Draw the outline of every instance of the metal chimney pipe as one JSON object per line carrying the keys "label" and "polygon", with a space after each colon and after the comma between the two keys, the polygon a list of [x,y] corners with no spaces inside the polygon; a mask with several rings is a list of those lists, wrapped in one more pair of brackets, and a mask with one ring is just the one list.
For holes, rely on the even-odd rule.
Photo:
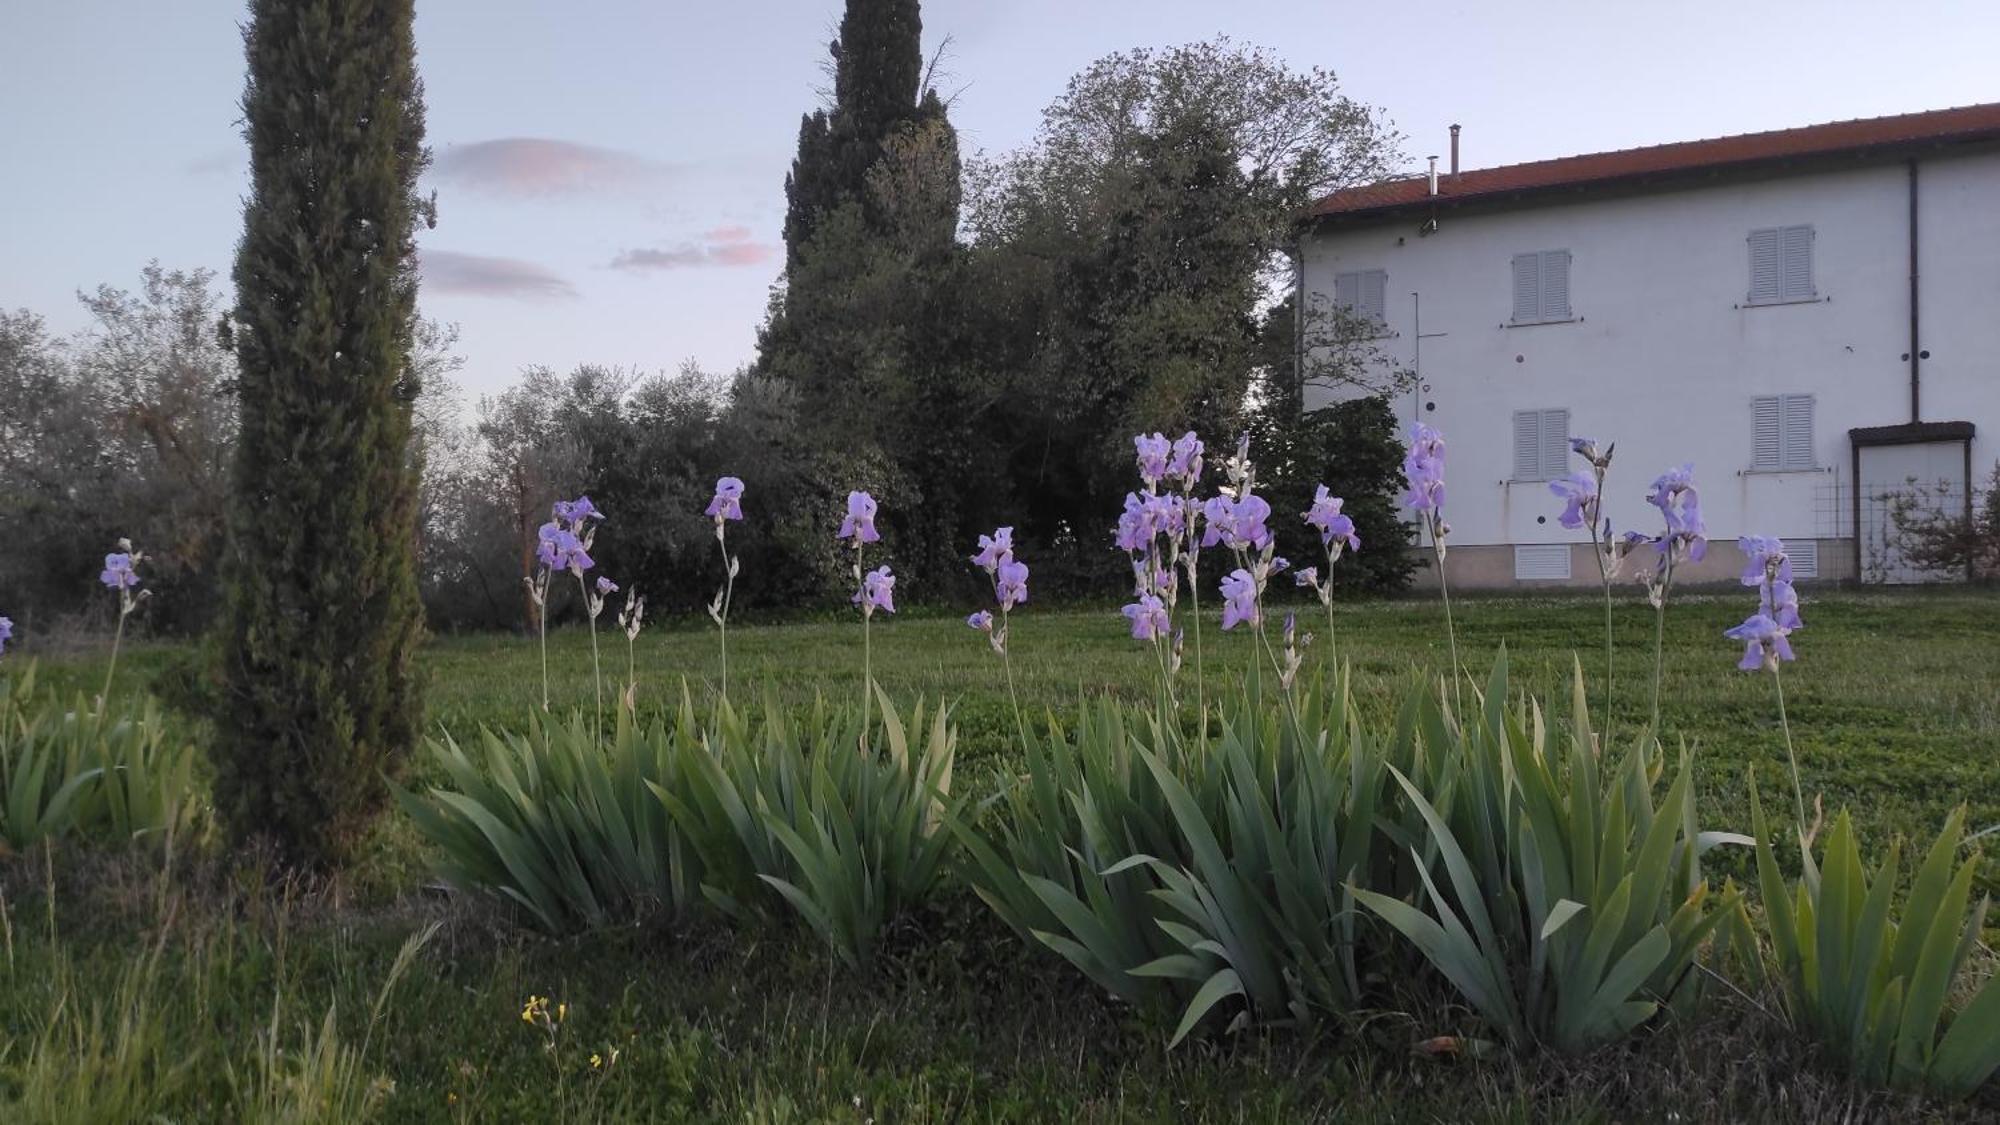
{"label": "metal chimney pipe", "polygon": [[1435,154],[1428,157],[1429,164],[1428,181],[1428,195],[1435,197],[1438,193],[1438,158]]}
{"label": "metal chimney pipe", "polygon": [[1450,126],[1450,155],[1449,170],[1454,183],[1460,171],[1459,145],[1461,126],[1455,123]]}

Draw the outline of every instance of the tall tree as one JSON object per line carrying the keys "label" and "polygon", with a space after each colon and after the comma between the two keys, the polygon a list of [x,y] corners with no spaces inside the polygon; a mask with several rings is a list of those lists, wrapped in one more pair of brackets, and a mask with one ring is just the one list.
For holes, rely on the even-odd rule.
{"label": "tall tree", "polygon": [[845,203],[865,203],[868,174],[891,135],[912,117],[919,100],[922,62],[920,0],[848,0],[836,39],[828,45],[834,78],[832,105],[803,115],[797,154],[786,182],[787,210],[785,233],[788,272],[829,211]]}
{"label": "tall tree", "polygon": [[1055,562],[1086,580],[1121,575],[1117,558],[1102,548],[1105,529],[1130,481],[1133,432],[1193,428],[1221,447],[1241,428],[1260,367],[1259,316],[1286,288],[1295,217],[1317,194],[1386,173],[1398,142],[1378,111],[1347,98],[1330,72],[1295,72],[1269,51],[1217,40],[1163,50],[1113,54],[1085,68],[1047,110],[1033,146],[972,167],[969,232],[980,289],[966,316],[999,318],[982,336],[986,361],[1005,373],[1006,394],[992,397],[978,426],[1009,444],[1010,474],[1022,499],[1019,534],[1067,553]]}
{"label": "tall tree", "polygon": [[234,469],[223,652],[226,688],[218,727],[217,800],[236,836],[268,839],[288,861],[319,867],[350,859],[387,794],[384,777],[400,768],[418,729],[422,705],[411,662],[421,629],[414,551],[419,469],[408,452],[419,379],[411,357],[416,289],[414,231],[431,212],[415,191],[426,161],[421,84],[415,67],[412,0],[252,0],[244,40],[249,73],[242,105],[253,176],[234,271],[238,302],[232,325],[239,366],[240,430]]}
{"label": "tall tree", "polygon": [[901,562],[952,559],[968,513],[960,501],[981,469],[960,401],[966,376],[957,329],[963,307],[962,258],[957,232],[962,191],[959,146],[942,97],[925,85],[918,0],[848,0],[838,39],[830,45],[834,83],[831,103],[802,120],[798,153],[787,181],[786,274],[760,338],[759,372],[795,388],[808,439],[829,450],[847,451],[887,475],[864,483],[882,491]]}

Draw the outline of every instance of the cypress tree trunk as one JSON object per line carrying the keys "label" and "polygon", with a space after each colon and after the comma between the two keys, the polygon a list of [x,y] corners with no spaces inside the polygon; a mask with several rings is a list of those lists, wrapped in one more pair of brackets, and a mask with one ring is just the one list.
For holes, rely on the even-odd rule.
{"label": "cypress tree trunk", "polygon": [[222,648],[226,689],[217,723],[216,799],[236,839],[266,838],[286,861],[315,868],[352,857],[415,738],[422,712],[411,660],[422,629],[413,555],[419,472],[409,449],[415,381],[409,358],[416,289],[413,235],[428,208],[414,193],[424,163],[422,88],[415,69],[411,0],[251,0],[245,44],[249,75],[242,105],[253,179],[234,271],[238,302],[232,327],[240,367],[240,420],[227,565],[229,603]]}

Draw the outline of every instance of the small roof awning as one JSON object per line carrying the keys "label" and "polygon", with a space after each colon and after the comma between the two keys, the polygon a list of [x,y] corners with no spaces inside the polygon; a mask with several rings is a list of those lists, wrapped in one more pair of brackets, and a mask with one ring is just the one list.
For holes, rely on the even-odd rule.
{"label": "small roof awning", "polygon": [[1975,434],[1975,425],[1969,421],[1939,421],[1935,422],[1916,422],[1885,426],[1853,428],[1847,431],[1854,447],[1888,446],[1957,441],[1971,441]]}

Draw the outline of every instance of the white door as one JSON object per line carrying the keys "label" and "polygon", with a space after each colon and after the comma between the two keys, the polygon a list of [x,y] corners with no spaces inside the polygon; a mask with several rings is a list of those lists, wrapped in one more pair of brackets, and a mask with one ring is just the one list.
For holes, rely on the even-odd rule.
{"label": "white door", "polygon": [[1861,579],[1868,582],[1903,584],[1947,580],[1957,576],[1922,570],[1905,557],[1893,516],[1897,510],[1938,512],[1954,515],[1962,514],[1966,487],[1963,443],[1952,441],[1861,448],[1860,452],[1861,542]]}

